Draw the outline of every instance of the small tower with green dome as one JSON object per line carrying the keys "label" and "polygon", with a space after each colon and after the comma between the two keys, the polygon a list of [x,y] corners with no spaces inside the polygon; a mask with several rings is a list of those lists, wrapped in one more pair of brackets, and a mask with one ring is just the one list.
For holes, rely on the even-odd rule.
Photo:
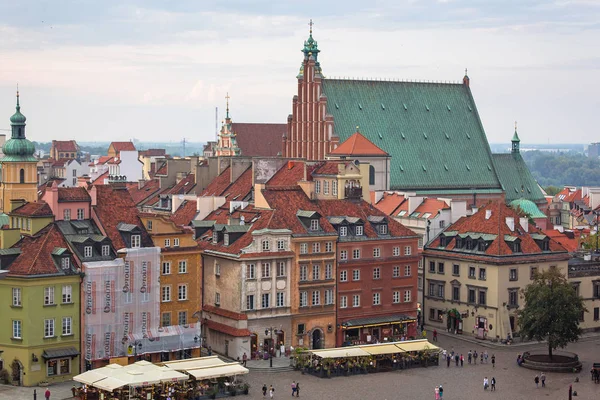
{"label": "small tower with green dome", "polygon": [[21,112],[19,93],[17,90],[16,101],[16,112],[10,117],[11,131],[11,138],[4,144],[3,149],[4,156],[0,160],[1,175],[0,176],[0,207],[2,207],[2,212],[9,212],[11,208],[10,203],[11,199],[23,199],[29,202],[37,201],[37,160],[34,156],[35,150],[34,144],[26,138],[25,132],[26,118]]}
{"label": "small tower with green dome", "polygon": [[514,154],[519,153],[520,151],[520,141],[519,137],[517,133],[517,123],[515,120],[515,129],[513,137],[511,141],[512,143],[512,148],[511,152]]}

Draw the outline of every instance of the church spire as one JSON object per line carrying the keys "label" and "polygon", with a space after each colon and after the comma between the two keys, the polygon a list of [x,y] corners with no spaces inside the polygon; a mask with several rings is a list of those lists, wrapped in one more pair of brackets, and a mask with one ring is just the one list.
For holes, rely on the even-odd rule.
{"label": "church spire", "polygon": [[517,131],[517,123],[515,120],[515,129],[514,134],[512,140],[512,153],[515,154],[520,152],[519,146],[520,148],[520,140]]}
{"label": "church spire", "polygon": [[305,59],[308,59],[311,55],[314,59],[316,63],[319,51],[317,41],[313,40],[312,33],[314,24],[311,18],[309,25],[309,37],[304,43],[304,47],[302,50],[305,56]]}
{"label": "church spire", "polygon": [[225,95],[226,101],[226,119],[230,119],[229,114],[229,101],[230,97],[227,91],[226,97]]}

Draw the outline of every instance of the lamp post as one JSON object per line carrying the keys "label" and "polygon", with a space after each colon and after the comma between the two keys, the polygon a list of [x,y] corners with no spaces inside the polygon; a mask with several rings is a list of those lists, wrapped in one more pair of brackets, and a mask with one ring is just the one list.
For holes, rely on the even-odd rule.
{"label": "lamp post", "polygon": [[140,350],[141,350],[143,346],[141,340],[136,340],[129,346],[130,348],[132,347],[134,351],[134,357],[136,361],[138,360],[137,356],[137,352],[138,346]]}
{"label": "lamp post", "polygon": [[[273,333],[275,329],[274,327],[270,327],[265,330],[265,335],[267,336],[271,335],[270,336],[271,341],[270,342],[271,346],[273,346]],[[272,349],[274,349],[274,347],[273,347],[269,349],[269,356],[270,364],[270,368],[274,367],[273,366],[272,357],[273,359]]]}

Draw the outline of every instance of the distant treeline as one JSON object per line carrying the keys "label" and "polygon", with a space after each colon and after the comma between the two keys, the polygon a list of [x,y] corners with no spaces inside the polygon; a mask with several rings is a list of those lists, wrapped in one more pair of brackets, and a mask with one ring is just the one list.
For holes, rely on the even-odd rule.
{"label": "distant treeline", "polygon": [[[145,150],[151,148],[162,148],[166,150],[167,154],[174,156],[181,156],[183,151],[182,145],[178,143],[154,143],[136,142],[135,145],[138,150]],[[87,152],[93,155],[105,155],[111,142],[87,142],[85,143],[78,143],[82,152]],[[197,155],[201,155],[203,151],[204,143],[192,142],[188,142],[186,145],[186,156]],[[33,141],[37,151],[42,150],[47,154],[49,153],[51,146],[51,142],[39,142]]]}
{"label": "distant treeline", "polygon": [[558,153],[552,153],[540,151],[529,151],[527,152],[521,152],[534,177],[542,187],[549,186],[600,186],[600,159],[589,158],[583,154],[574,152]]}

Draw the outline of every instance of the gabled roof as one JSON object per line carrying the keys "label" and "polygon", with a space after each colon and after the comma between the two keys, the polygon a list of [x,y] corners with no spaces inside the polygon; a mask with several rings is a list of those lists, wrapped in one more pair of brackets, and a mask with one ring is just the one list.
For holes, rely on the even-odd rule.
{"label": "gabled roof", "polygon": [[78,151],[78,147],[76,141],[74,140],[63,141],[53,140],[52,145],[57,151],[62,152],[76,152]]}
{"label": "gabled roof", "polygon": [[91,202],[91,198],[87,190],[83,187],[58,187],[58,202]]}
{"label": "gabled roof", "polygon": [[315,169],[313,170],[312,175],[336,175],[340,174],[340,170],[339,166],[341,165],[345,166],[350,162],[346,161],[325,161],[317,164]]}
{"label": "gabled roof", "polygon": [[287,124],[261,123],[232,123],[232,129],[236,136],[237,144],[241,151],[241,155],[245,156],[260,157],[275,157],[282,151],[282,137],[287,131]]}
{"label": "gabled roof", "polygon": [[189,225],[190,223],[195,217],[198,212],[197,207],[197,202],[192,200],[185,200],[175,212],[170,216],[170,220],[177,225]]}
{"label": "gabled roof", "polygon": [[545,197],[528,168],[520,153],[508,153],[504,154],[493,154],[493,159],[500,182],[505,193],[505,198],[508,203],[516,199],[522,198],[536,202],[545,201]]}
{"label": "gabled roof", "polygon": [[160,191],[160,181],[157,179],[150,179],[152,180],[145,181],[142,187],[140,189],[139,183],[127,183],[127,188],[135,204],[139,204],[153,195]]}
{"label": "gabled roof", "polygon": [[312,173],[321,163],[313,163],[309,164],[304,161],[294,160],[290,160],[275,173],[266,183],[266,188],[275,187],[290,187],[295,188],[298,184],[298,182],[304,180],[304,169],[306,165],[306,177],[308,181],[312,181]]}
{"label": "gabled roof", "polygon": [[490,149],[475,104],[468,86],[463,84],[327,79],[323,79],[323,93],[327,98],[327,112],[333,116],[335,134],[344,142],[360,125],[361,133],[374,144],[391,155],[391,189],[415,190],[424,189],[501,189],[495,172]]}
{"label": "gabled roof", "polygon": [[382,198],[378,202],[374,204],[375,207],[387,215],[396,216],[398,207],[405,202],[408,203],[408,200],[404,196],[394,192],[392,193],[384,192]]}
{"label": "gabled roof", "polygon": [[[145,201],[141,201],[146,205],[152,205],[156,204],[159,200],[161,196],[183,194],[188,194],[194,189],[195,185],[195,174],[189,174],[183,178],[175,184],[158,192],[156,190],[151,197],[148,197]],[[141,202],[136,203],[140,204]]]}
{"label": "gabled roof", "polygon": [[48,204],[42,201],[37,202],[30,202],[23,205],[15,209],[8,214],[10,215],[14,215],[32,217],[52,217],[53,215],[52,211]]}
{"label": "gabled roof", "polygon": [[166,150],[164,149],[149,149],[145,150],[139,151],[139,155],[141,156],[150,157],[155,157],[166,156]]}
{"label": "gabled roof", "polygon": [[156,169],[155,175],[167,176],[168,174],[168,162],[166,161],[162,163],[157,170]]}
{"label": "gabled roof", "polygon": [[134,143],[129,141],[125,141],[127,142],[111,142],[110,146],[108,147],[112,146],[114,150],[118,153],[121,151],[135,151],[136,149]]}
{"label": "gabled roof", "polygon": [[227,202],[232,201],[241,201],[248,197],[252,190],[252,169],[250,165],[233,183],[230,183],[230,167],[226,168],[221,174],[214,178],[200,196],[225,196]]}
{"label": "gabled roof", "polygon": [[357,131],[330,153],[331,155],[342,156],[352,156],[356,157],[365,156],[375,156],[386,157],[390,155],[378,147],[359,132]]}
{"label": "gabled roof", "polygon": [[420,205],[418,206],[410,216],[417,218],[421,218],[432,219],[436,217],[441,210],[451,209],[450,208],[445,201],[433,198],[424,198]]}

